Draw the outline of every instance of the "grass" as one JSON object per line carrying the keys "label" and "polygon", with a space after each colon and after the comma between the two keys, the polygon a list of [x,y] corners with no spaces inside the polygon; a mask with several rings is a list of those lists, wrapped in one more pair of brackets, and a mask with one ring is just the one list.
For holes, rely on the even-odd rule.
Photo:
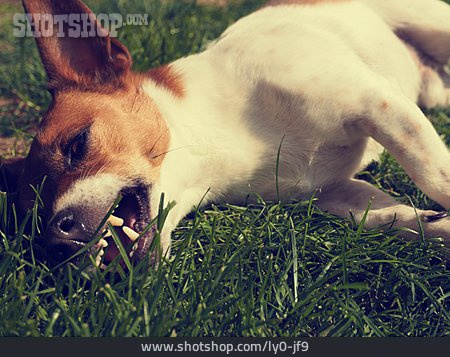
{"label": "grass", "polygon": [[[194,213],[174,232],[172,256],[156,269],[150,269],[143,263],[126,272],[96,271],[90,274],[69,264],[53,270],[36,258],[37,242],[43,229],[39,217],[39,204],[23,219],[16,219],[10,197],[2,193],[0,197],[0,336],[450,336],[450,275],[439,249],[439,239],[406,242],[377,230],[365,230],[349,219],[336,218],[319,211],[312,202],[266,203],[260,199],[258,204],[242,207],[228,205],[212,206]],[[88,1],[94,10],[103,12],[148,13],[151,20],[149,26],[120,29],[120,39],[129,46],[134,57],[136,69],[145,69],[200,50],[229,24],[257,6],[261,1],[246,1],[244,5],[237,2],[228,8],[201,7],[191,3],[143,1],[135,0],[113,4],[105,1]],[[0,110],[0,132],[5,136],[24,139],[27,143],[49,99],[44,90],[45,77],[32,39],[14,39],[8,18],[0,17],[0,96],[9,101]],[[391,157],[385,153],[379,163],[374,164],[359,175],[403,201],[411,201],[419,208],[437,207],[419,191]],[[450,110],[428,112],[445,141],[450,145]],[[18,6],[0,4],[0,13],[15,12]],[[7,156],[19,154],[12,149]]]}

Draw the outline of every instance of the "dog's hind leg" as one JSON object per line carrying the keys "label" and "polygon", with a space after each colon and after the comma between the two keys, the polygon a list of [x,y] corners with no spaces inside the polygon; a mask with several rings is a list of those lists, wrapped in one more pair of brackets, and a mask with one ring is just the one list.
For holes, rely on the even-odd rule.
{"label": "dog's hind leg", "polygon": [[[353,216],[358,223],[363,221],[366,211],[368,212],[364,222],[365,228],[373,228],[380,227],[387,230],[394,228],[398,229],[407,228],[399,231],[399,235],[405,238],[412,239],[416,239],[420,238],[420,232],[422,227],[426,238],[436,237],[443,238],[446,246],[450,248],[450,218],[444,213],[440,213],[433,211],[416,210],[412,207],[401,204],[397,202],[390,196],[366,182],[349,178],[349,180],[337,183],[330,187],[325,187],[318,194],[316,204],[320,209],[342,217],[346,217]],[[370,211],[367,210],[370,202]],[[447,254],[450,258],[450,249]],[[419,222],[421,222],[421,228]]]}
{"label": "dog's hind leg", "polygon": [[419,98],[419,105],[425,108],[443,107],[450,106],[450,75],[444,71],[446,69],[436,69],[431,66],[421,63],[419,65],[421,70],[422,82]]}
{"label": "dog's hind leg", "polygon": [[440,0],[357,0],[364,3],[377,12],[410,49],[412,55],[421,71],[422,83],[419,99],[419,104],[426,108],[450,106],[450,76],[446,71],[445,66],[450,62],[450,6]]}
{"label": "dog's hind leg", "polygon": [[441,66],[447,65],[450,58],[450,6],[441,0],[357,0],[364,3],[370,7],[381,16],[386,23],[402,38],[416,48],[419,52],[424,54]]}

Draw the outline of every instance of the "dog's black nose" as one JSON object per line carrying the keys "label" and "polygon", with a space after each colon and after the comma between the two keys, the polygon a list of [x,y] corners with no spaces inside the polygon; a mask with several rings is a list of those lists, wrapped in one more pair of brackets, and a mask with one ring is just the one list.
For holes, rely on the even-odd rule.
{"label": "dog's black nose", "polygon": [[64,209],[57,213],[49,223],[45,239],[45,243],[50,260],[55,263],[60,263],[71,257],[89,241],[89,234],[84,223],[78,218],[75,210],[68,208],[70,209]]}
{"label": "dog's black nose", "polygon": [[50,223],[50,241],[58,241],[63,244],[65,241],[70,242],[70,241],[83,243],[88,241],[87,233],[85,225],[81,221],[77,220],[73,211],[69,209],[65,209],[57,213]]}
{"label": "dog's black nose", "polygon": [[57,264],[65,262],[69,260],[77,264],[83,256],[76,253],[81,249],[90,241],[93,231],[88,228],[92,218],[82,209],[78,207],[70,207],[61,210],[52,218],[48,224],[43,243],[45,255],[49,263],[53,264]]}

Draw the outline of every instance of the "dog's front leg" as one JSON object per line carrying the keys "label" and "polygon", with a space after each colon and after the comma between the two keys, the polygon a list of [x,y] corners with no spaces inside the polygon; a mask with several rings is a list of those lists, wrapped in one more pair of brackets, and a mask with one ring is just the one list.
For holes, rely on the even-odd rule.
{"label": "dog's front leg", "polygon": [[[416,104],[404,96],[397,90],[391,90],[389,86],[384,85],[372,92],[371,97],[366,99],[366,108],[362,119],[357,121],[359,128],[380,143],[392,154],[405,170],[410,177],[422,191],[446,209],[450,209],[450,152],[430,122]],[[378,92],[382,95],[372,95]]]}
{"label": "dog's front leg", "polygon": [[[342,217],[349,217],[351,214],[357,222],[362,222],[370,202],[370,209],[365,220],[364,224],[366,228],[382,227],[383,229],[398,228],[410,228],[407,230],[400,230],[399,235],[408,239],[416,239],[420,238],[420,230],[419,219],[426,237],[438,237],[443,238],[446,246],[450,249],[450,219],[445,212],[441,213],[433,211],[426,211],[407,206],[396,202],[392,197],[364,181],[354,179],[350,179],[345,181],[337,183],[332,186],[323,188],[317,196],[317,206],[323,210]],[[450,257],[450,251],[449,249],[446,256]]]}

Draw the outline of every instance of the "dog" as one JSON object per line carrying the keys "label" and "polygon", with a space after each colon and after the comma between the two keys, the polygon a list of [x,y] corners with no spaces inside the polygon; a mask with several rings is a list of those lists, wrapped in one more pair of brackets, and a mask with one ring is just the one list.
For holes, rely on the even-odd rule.
{"label": "dog", "polygon": [[[24,0],[23,4],[36,34],[45,31],[38,19],[39,14],[84,14],[98,31],[94,37],[68,37],[69,26],[63,26],[64,36],[36,36],[36,41],[47,75],[52,102],[42,121],[22,169],[16,172],[19,207],[24,211],[30,209],[36,196],[33,190],[46,177],[41,197],[48,212],[49,223],[44,239],[49,251],[67,258],[91,243],[109,209],[116,208],[109,221],[135,261],[148,257],[154,238],[158,232],[161,256],[169,253],[171,232],[194,207],[214,202],[243,203],[252,191],[267,200],[309,199],[313,194],[320,209],[342,217],[353,217],[367,227],[398,228],[400,237],[419,239],[422,228],[426,237],[441,237],[450,247],[450,219],[445,212],[419,210],[397,202],[387,194],[353,176],[386,150],[394,156],[417,186],[446,210],[450,209],[450,152],[420,108],[450,105],[449,75],[445,70],[450,58],[450,7],[440,0],[291,0],[271,1],[255,12],[237,21],[203,52],[142,73],[132,71],[132,59],[126,47],[102,28],[89,8],[78,0]],[[97,255],[96,264],[106,266],[120,254],[107,228],[89,252]],[[152,224],[158,213],[162,193],[166,203],[176,201],[162,229]],[[113,205],[118,196],[123,197],[117,207]]]}

